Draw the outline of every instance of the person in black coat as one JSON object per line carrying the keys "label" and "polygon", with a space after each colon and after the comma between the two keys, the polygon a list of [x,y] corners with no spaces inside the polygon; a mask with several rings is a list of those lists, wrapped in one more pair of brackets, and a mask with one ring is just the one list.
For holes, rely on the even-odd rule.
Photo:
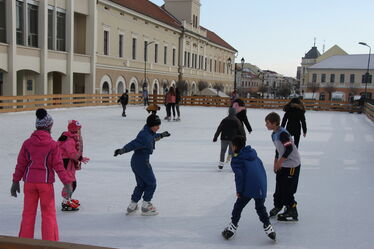
{"label": "person in black coat", "polygon": [[245,103],[240,99],[235,99],[233,103],[233,108],[235,108],[236,112],[236,117],[241,121],[242,125],[246,127],[249,133],[249,135],[252,131],[252,129],[247,117],[247,111],[245,107]]}
{"label": "person in black coat", "polygon": [[122,116],[122,117],[126,117],[126,112],[125,114],[127,103],[128,105],[128,101],[129,97],[128,94],[128,90],[126,90],[125,93],[124,92],[118,100],[117,103],[121,103],[123,109]]}
{"label": "person in black coat", "polygon": [[243,127],[241,123],[235,115],[236,112],[234,108],[229,108],[229,112],[228,116],[221,121],[220,124],[217,129],[212,142],[216,142],[219,135],[221,134],[221,143],[220,160],[218,168],[222,169],[224,165],[224,160],[227,147],[229,147],[229,155],[232,156],[233,154],[232,145],[232,141],[235,136],[239,135],[244,136],[245,132]]}
{"label": "person in black coat", "polygon": [[285,113],[282,120],[281,126],[286,128],[286,129],[294,138],[294,142],[297,148],[298,148],[299,143],[301,134],[301,127],[303,131],[303,136],[305,137],[307,132],[307,128],[305,116],[305,108],[303,104],[299,98],[293,98],[289,103],[285,105],[283,109]]}

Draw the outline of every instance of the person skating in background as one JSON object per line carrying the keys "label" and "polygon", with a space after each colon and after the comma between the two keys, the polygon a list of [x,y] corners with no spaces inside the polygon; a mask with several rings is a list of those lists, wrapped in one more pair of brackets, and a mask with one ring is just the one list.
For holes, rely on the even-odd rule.
{"label": "person skating in background", "polygon": [[274,162],[274,171],[276,174],[276,186],[274,196],[274,208],[270,210],[269,216],[272,217],[277,215],[283,208],[285,205],[286,210],[277,217],[279,221],[298,221],[297,202],[295,201],[294,194],[296,193],[298,184],[301,162],[299,153],[288,131],[284,128],[280,126],[280,117],[277,113],[273,112],[266,116],[265,121],[267,129],[273,131],[271,137],[276,148],[276,152]]}
{"label": "person skating in background", "polygon": [[229,108],[228,115],[228,116],[223,119],[220,123],[217,129],[212,142],[216,142],[219,135],[221,134],[221,142],[220,159],[218,167],[220,169],[222,169],[224,165],[224,160],[227,147],[229,148],[228,153],[231,157],[233,153],[232,148],[232,139],[236,136],[238,135],[245,136],[244,128],[239,120],[236,116],[236,112],[234,108]]}
{"label": "person skating in background", "polygon": [[298,148],[299,143],[301,134],[301,127],[303,131],[303,136],[305,137],[307,133],[307,128],[305,114],[305,108],[302,102],[299,98],[292,98],[289,103],[285,105],[283,109],[285,112],[281,124],[281,126],[286,128],[286,129],[294,138],[294,142],[297,148]]}
{"label": "person skating in background", "polygon": [[175,92],[174,87],[170,87],[170,88],[167,94],[166,95],[166,106],[167,116],[166,118],[169,122],[171,119],[171,108],[173,112],[173,120],[175,120],[175,110],[176,96]]}
{"label": "person skating in background", "polygon": [[144,106],[148,106],[149,104],[149,97],[147,87],[144,87],[143,89],[142,96],[144,104]]}
{"label": "person skating in background", "polygon": [[120,97],[117,102],[117,103],[121,103],[123,109],[122,116],[122,117],[126,117],[126,107],[128,103],[129,98],[128,94],[128,90],[126,90]]}
{"label": "person skating in background", "polygon": [[150,156],[155,148],[155,142],[165,137],[169,137],[170,133],[166,131],[159,133],[155,133],[160,129],[161,121],[157,115],[152,114],[146,119],[146,124],[138,134],[136,138],[127,144],[122,148],[114,150],[114,157],[129,152],[134,151],[131,160],[131,167],[136,179],[136,186],[131,197],[131,202],[126,210],[128,215],[135,213],[138,208],[138,202],[143,196],[143,201],[141,207],[142,215],[157,215],[158,212],[155,206],[151,203],[156,187],[156,179],[150,163]]}
{"label": "person skating in background", "polygon": [[176,121],[180,121],[180,104],[179,106],[181,99],[181,95],[178,87],[177,86],[175,90],[176,96],[176,101],[175,106],[177,114],[177,116]]}
{"label": "person skating in background", "polygon": [[[70,178],[73,180],[70,187],[73,193],[75,191],[77,186],[76,175],[76,170],[81,170],[81,163],[88,163],[89,158],[83,156],[83,140],[81,135],[81,131],[82,125],[76,120],[68,120],[68,131],[63,132],[59,139],[58,139],[64,166],[68,173]],[[79,210],[80,202],[76,199],[71,199],[71,195],[67,195],[66,186],[62,190],[62,194],[63,200],[61,204],[62,208],[62,211],[75,211]]]}
{"label": "person skating in background", "polygon": [[64,168],[59,147],[57,142],[53,140],[50,133],[53,123],[52,118],[45,109],[38,109],[36,112],[36,130],[32,133],[31,137],[24,141],[18,156],[17,163],[13,177],[13,183],[11,189],[11,195],[17,198],[17,192],[20,193],[20,186],[19,182],[22,178],[24,182],[24,206],[20,230],[19,237],[24,238],[34,238],[34,232],[37,209],[39,200],[41,209],[41,234],[43,240],[58,241],[59,237],[56,215],[54,192],[53,184],[55,180],[55,172],[66,187],[67,195],[71,195],[72,191],[70,185],[72,181]]}
{"label": "person skating in background", "polygon": [[241,215],[242,211],[251,199],[254,199],[255,203],[255,208],[258,216],[263,225],[264,230],[268,237],[274,240],[276,239],[276,234],[271,224],[264,204],[265,202],[267,191],[267,179],[265,170],[262,162],[253,148],[245,145],[246,139],[242,136],[235,136],[232,141],[233,146],[234,156],[232,159],[231,164],[232,169],[235,175],[235,180],[237,200],[234,205],[232,213],[231,222],[228,227],[226,227],[222,233],[222,236],[226,239],[230,239],[235,235]]}

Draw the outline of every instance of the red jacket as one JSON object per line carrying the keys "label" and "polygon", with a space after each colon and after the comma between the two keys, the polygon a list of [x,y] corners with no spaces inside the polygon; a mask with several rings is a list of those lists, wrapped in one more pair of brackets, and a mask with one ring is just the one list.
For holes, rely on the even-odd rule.
{"label": "red jacket", "polygon": [[80,169],[81,162],[79,160],[82,156],[83,145],[81,140],[82,140],[80,135],[71,133],[72,132],[66,131],[61,136],[58,143],[60,147],[62,158],[64,162],[64,166],[68,173],[69,177],[75,181],[75,171]]}
{"label": "red jacket", "polygon": [[54,171],[56,172],[61,181],[65,184],[72,182],[64,168],[60,150],[57,142],[53,140],[49,132],[42,130],[37,130],[32,133],[30,138],[24,141],[18,156],[17,163],[13,177],[13,181],[18,182],[22,179],[26,182],[35,183],[54,183],[55,179]]}

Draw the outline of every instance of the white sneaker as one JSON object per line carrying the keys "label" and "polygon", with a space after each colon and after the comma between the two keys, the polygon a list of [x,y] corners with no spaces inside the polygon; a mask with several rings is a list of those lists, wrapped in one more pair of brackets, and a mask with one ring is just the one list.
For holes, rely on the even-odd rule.
{"label": "white sneaker", "polygon": [[221,169],[223,169],[224,163],[225,162],[219,162],[218,168]]}
{"label": "white sneaker", "polygon": [[130,215],[135,213],[136,211],[137,209],[138,211],[138,204],[135,202],[131,201],[131,202],[127,208],[127,211],[126,215]]}
{"label": "white sneaker", "polygon": [[158,213],[158,212],[155,206],[150,202],[143,201],[141,209],[142,211],[142,215],[146,216],[150,216],[157,215]]}

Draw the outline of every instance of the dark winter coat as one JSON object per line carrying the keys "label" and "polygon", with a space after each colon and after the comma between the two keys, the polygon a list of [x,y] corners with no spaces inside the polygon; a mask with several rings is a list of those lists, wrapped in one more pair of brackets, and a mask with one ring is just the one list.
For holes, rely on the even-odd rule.
{"label": "dark winter coat", "polygon": [[127,105],[128,103],[128,98],[129,100],[128,94],[125,93],[124,92],[118,100],[117,103],[119,103],[119,102],[123,105]]}
{"label": "dark winter coat", "polygon": [[259,198],[263,199],[266,198],[267,190],[267,178],[265,170],[262,161],[258,157],[256,151],[249,146],[246,146],[240,151],[238,155],[234,156],[231,161],[231,166],[235,176],[236,192],[241,196],[249,198]]}
{"label": "dark winter coat", "polygon": [[154,133],[146,124],[143,129],[139,132],[136,138],[124,146],[123,148],[126,152],[135,151],[131,159],[131,168],[135,167],[139,169],[143,168],[146,169],[150,167],[149,158],[155,148],[155,142],[161,139],[161,133]]}
{"label": "dark winter coat", "polygon": [[243,125],[245,125],[248,131],[248,132],[252,132],[252,129],[248,120],[247,115],[247,110],[245,109],[241,111],[236,114],[236,117],[240,120]]}
{"label": "dark winter coat", "polygon": [[285,113],[282,120],[281,126],[286,128],[287,131],[292,135],[300,135],[301,133],[301,127],[305,135],[307,133],[307,129],[305,115],[305,110],[304,106],[296,103],[289,103],[291,104],[287,104],[284,108]]}
{"label": "dark winter coat", "polygon": [[181,96],[179,91],[176,91],[176,104],[178,105],[179,104],[181,100]]}
{"label": "dark winter coat", "polygon": [[214,140],[217,140],[218,137],[221,133],[221,140],[227,140],[232,141],[233,138],[238,135],[245,136],[245,134],[243,126],[238,118],[234,115],[230,115],[222,120],[219,126],[218,127],[216,132],[214,136]]}

